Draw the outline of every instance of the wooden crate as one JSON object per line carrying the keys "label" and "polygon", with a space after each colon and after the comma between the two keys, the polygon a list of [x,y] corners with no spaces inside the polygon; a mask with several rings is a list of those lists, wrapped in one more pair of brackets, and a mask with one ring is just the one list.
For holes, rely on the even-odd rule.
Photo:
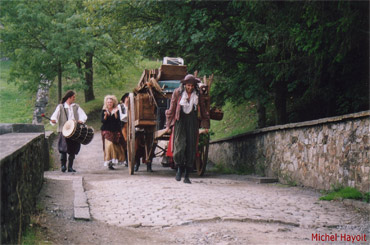
{"label": "wooden crate", "polygon": [[155,105],[153,101],[150,101],[150,98],[148,94],[144,93],[139,93],[135,98],[135,125],[136,127],[149,126],[156,126],[156,122]]}
{"label": "wooden crate", "polygon": [[161,65],[160,70],[161,71],[160,80],[182,80],[187,74],[187,66],[181,65]]}

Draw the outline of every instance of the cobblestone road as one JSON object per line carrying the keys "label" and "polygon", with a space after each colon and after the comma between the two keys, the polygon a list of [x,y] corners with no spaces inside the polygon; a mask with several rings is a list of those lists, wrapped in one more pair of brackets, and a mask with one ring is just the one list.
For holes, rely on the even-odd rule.
{"label": "cobblestone road", "polygon": [[118,227],[149,227],[162,229],[211,222],[237,222],[247,222],[272,224],[278,224],[300,229],[304,234],[302,240],[308,242],[312,240],[311,235],[318,232],[325,233],[338,233],[348,232],[353,235],[369,235],[369,220],[367,215],[345,206],[340,202],[333,202],[319,201],[319,192],[298,187],[289,187],[278,184],[258,184],[252,181],[248,180],[246,176],[207,174],[203,177],[198,177],[195,173],[190,176],[192,183],[191,185],[175,181],[175,171],[168,168],[163,167],[158,163],[153,164],[154,173],[147,173],[144,165],[135,175],[130,176],[126,167],[118,166],[115,171],[109,171],[103,164],[100,135],[96,134],[93,142],[87,146],[83,146],[81,151],[76,160],[75,168],[78,172],[74,174],[63,174],[59,171],[47,172],[47,178],[73,178],[73,176],[82,176],[90,212],[92,218]]}

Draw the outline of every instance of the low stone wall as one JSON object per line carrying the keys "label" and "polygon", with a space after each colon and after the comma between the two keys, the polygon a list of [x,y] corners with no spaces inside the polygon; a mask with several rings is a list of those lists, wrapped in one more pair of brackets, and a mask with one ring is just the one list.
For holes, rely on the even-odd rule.
{"label": "low stone wall", "polygon": [[281,183],[301,185],[326,190],[338,185],[355,187],[363,192],[368,192],[370,188],[370,166],[369,162],[370,154],[369,138],[370,126],[370,111],[335,117],[299,123],[270,127],[240,135],[210,142],[209,161],[220,164],[224,164],[236,170],[250,170],[257,174],[272,177],[277,177]]}
{"label": "low stone wall", "polygon": [[15,124],[5,123],[1,123],[0,126],[0,135],[4,134],[13,133],[21,133],[38,132],[43,133],[44,131],[44,127],[43,125],[29,124]]}
{"label": "low stone wall", "polygon": [[53,144],[55,140],[57,135],[55,132],[51,131],[45,131],[45,147],[44,145],[45,153],[45,159],[47,159],[47,160],[44,164],[44,171],[48,171],[49,170],[53,167],[53,162],[52,164],[53,159],[52,157],[53,151]]}
{"label": "low stone wall", "polygon": [[[44,132],[30,133],[9,133],[0,135],[1,159],[0,163],[1,171],[1,244],[13,244],[18,243],[21,235],[30,222],[30,215],[34,210],[36,206],[36,198],[42,186],[44,169],[44,163],[49,161],[47,145]],[[0,125],[0,130],[3,126],[9,128],[9,125]]]}

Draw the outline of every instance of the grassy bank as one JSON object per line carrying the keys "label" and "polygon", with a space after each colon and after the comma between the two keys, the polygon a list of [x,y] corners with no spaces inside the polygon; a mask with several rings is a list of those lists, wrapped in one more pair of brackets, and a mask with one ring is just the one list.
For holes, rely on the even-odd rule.
{"label": "grassy bank", "polygon": [[257,120],[256,109],[254,105],[249,102],[245,102],[241,104],[237,105],[233,105],[229,102],[226,102],[225,106],[222,108],[224,115],[223,119],[220,121],[211,120],[211,133],[212,131],[211,140],[213,140],[228,137],[244,133],[255,129],[257,125]]}
{"label": "grassy bank", "polygon": [[32,123],[33,112],[35,103],[35,94],[27,91],[23,91],[19,90],[15,84],[11,83],[7,83],[10,67],[11,61],[0,61],[0,123]]}
{"label": "grassy bank", "polygon": [[[76,102],[83,108],[88,115],[88,119],[87,124],[97,130],[100,128],[100,111],[103,105],[104,96],[108,94],[115,94],[119,100],[123,94],[127,92],[131,92],[137,84],[144,69],[154,69],[160,66],[160,62],[144,60],[125,68],[124,74],[121,80],[112,84],[105,82],[106,78],[95,73],[94,82],[94,86],[95,100],[84,103],[84,94],[83,90],[75,89],[77,93],[77,98]],[[0,123],[31,123],[32,119],[36,95],[28,91],[20,91],[13,83],[9,84],[7,82],[9,71],[10,61],[0,61]],[[235,106],[227,102],[223,109],[224,113],[224,118],[220,121],[211,120],[211,140],[232,136],[252,130],[256,127],[256,110],[254,105],[248,102]],[[57,94],[57,83],[55,80],[50,89],[49,100],[45,114],[49,116],[52,114],[59,102]],[[56,127],[51,126],[47,120],[44,121],[46,130],[56,131]],[[63,86],[65,89],[74,85],[69,81],[63,81]]]}

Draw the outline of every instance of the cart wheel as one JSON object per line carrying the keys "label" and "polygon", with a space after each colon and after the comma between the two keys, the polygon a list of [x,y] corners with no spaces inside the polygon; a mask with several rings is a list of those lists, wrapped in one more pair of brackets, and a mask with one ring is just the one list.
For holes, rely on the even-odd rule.
{"label": "cart wheel", "polygon": [[196,164],[195,162],[197,173],[199,176],[203,176],[206,170],[206,166],[208,161],[209,140],[209,135],[207,134],[201,134],[200,137],[198,148],[199,155],[200,156],[196,157]]}
{"label": "cart wheel", "polygon": [[135,156],[135,128],[134,121],[135,123],[134,98],[134,94],[130,92],[129,96],[128,117],[127,138],[128,136],[127,143],[128,162],[128,166],[129,174],[132,175],[134,174]]}

